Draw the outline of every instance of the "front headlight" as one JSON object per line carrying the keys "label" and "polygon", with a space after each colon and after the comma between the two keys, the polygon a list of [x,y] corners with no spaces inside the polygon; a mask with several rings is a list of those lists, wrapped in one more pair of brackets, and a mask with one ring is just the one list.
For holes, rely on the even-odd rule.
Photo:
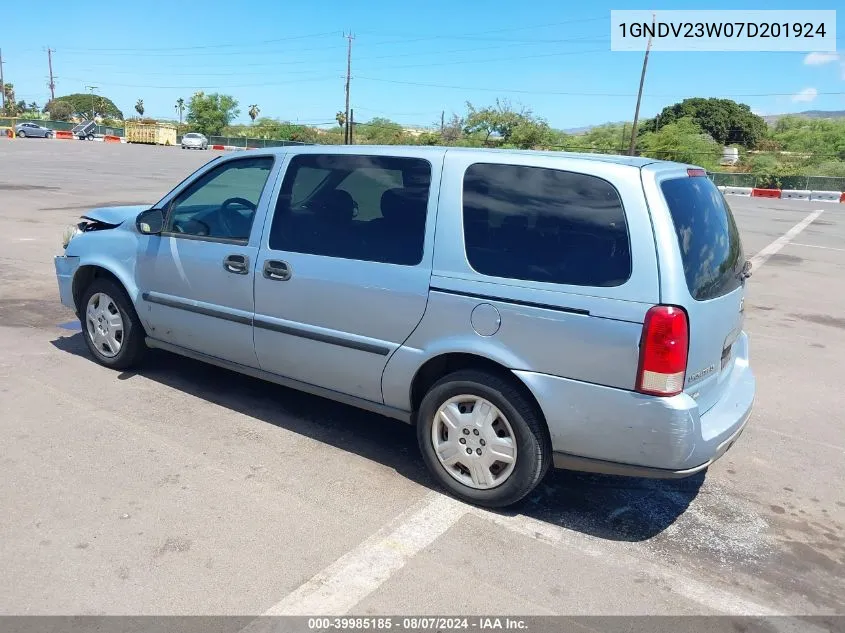
{"label": "front headlight", "polygon": [[66,249],[71,240],[82,232],[77,225],[71,225],[66,228],[63,234],[62,243],[62,248]]}

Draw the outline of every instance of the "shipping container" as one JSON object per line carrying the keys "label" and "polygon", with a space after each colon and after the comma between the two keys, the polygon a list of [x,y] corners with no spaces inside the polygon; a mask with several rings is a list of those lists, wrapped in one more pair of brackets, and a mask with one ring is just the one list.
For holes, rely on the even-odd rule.
{"label": "shipping container", "polygon": [[175,125],[164,123],[152,123],[132,121],[126,121],[125,126],[125,135],[127,143],[139,143],[165,145],[177,145],[177,130]]}

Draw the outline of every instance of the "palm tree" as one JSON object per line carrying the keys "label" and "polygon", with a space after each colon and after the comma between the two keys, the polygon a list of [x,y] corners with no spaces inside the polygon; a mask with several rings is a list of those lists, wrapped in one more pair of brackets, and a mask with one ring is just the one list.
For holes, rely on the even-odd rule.
{"label": "palm tree", "polygon": [[336,119],[340,127],[344,127],[346,121],[346,117],[344,112],[340,111],[336,113]]}
{"label": "palm tree", "polygon": [[260,112],[260,108],[255,104],[249,106],[248,114],[254,124],[255,120]]}
{"label": "palm tree", "polygon": [[144,108],[143,99],[138,99],[135,105],[135,109],[141,117],[144,113]]}
{"label": "palm tree", "polygon": [[182,121],[182,116],[184,109],[184,99],[180,97],[177,101],[175,106],[178,112],[179,116],[179,123],[181,127]]}

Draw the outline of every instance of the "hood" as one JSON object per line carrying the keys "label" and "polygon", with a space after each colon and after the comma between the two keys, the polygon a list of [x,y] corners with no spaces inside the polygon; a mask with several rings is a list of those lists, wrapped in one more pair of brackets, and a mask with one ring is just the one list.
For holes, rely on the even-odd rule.
{"label": "hood", "polygon": [[111,225],[116,226],[121,224],[127,220],[134,220],[140,212],[149,209],[152,205],[132,205],[128,206],[102,207],[91,209],[81,216],[84,219]]}

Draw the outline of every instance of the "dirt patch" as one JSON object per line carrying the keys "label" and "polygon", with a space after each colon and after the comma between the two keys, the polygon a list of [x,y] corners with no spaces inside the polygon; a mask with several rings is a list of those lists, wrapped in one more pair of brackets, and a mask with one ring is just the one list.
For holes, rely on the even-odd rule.
{"label": "dirt patch", "polygon": [[62,323],[67,322],[75,317],[72,311],[56,300],[40,300],[18,299],[0,299],[0,325],[11,327],[26,327],[45,328],[54,327]]}
{"label": "dirt patch", "polygon": [[845,329],[845,318],[821,314],[791,314],[800,320],[833,327],[840,329]]}
{"label": "dirt patch", "polygon": [[803,262],[803,258],[791,255],[779,253],[770,256],[767,262],[776,265],[781,265],[790,266],[799,264]]}
{"label": "dirt patch", "polygon": [[39,185],[32,185],[14,184],[0,183],[0,190],[9,191],[26,191],[49,190],[59,190],[59,187]]}

